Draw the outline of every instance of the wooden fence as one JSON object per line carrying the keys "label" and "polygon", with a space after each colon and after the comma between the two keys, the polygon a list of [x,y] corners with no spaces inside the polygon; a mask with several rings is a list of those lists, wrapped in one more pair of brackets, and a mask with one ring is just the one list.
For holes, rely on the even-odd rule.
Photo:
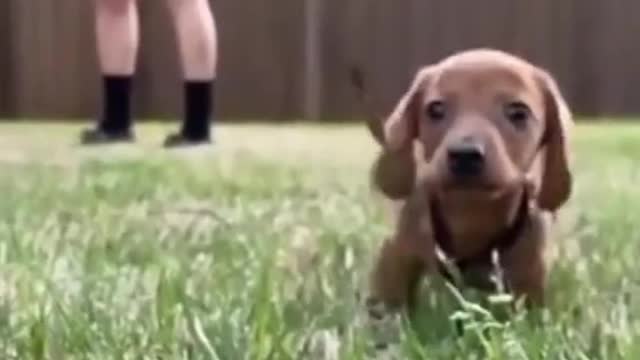
{"label": "wooden fence", "polygon": [[[404,88],[417,67],[460,49],[479,46],[490,46],[518,53],[548,68],[557,76],[575,111],[587,115],[635,115],[640,113],[640,44],[640,2],[634,0],[308,0],[212,0],[220,35],[220,64],[217,102],[220,116],[229,119],[256,118],[276,121],[299,118],[346,119],[354,115],[354,97],[346,76],[349,64],[360,63],[371,76],[371,84],[384,109],[388,109]],[[93,0],[0,0],[0,115],[7,117],[85,118],[93,116],[100,102],[93,28]],[[140,117],[174,117],[180,114],[182,101],[179,66],[170,20],[162,0],[141,0],[142,44],[135,86],[135,110]]]}

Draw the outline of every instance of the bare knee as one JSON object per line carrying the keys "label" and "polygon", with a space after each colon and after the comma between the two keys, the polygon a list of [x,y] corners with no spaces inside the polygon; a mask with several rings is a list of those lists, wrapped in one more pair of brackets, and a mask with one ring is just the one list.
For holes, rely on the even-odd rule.
{"label": "bare knee", "polygon": [[175,14],[181,10],[187,8],[198,6],[199,7],[203,6],[208,8],[209,4],[208,5],[208,0],[166,0],[170,10]]}
{"label": "bare knee", "polygon": [[96,0],[98,10],[108,12],[114,14],[123,14],[127,13],[132,5],[136,4],[136,0]]}

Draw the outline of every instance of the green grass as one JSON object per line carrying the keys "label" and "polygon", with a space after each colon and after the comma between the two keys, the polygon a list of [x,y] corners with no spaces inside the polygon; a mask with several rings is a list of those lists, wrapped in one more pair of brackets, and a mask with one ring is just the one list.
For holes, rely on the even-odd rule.
{"label": "green grass", "polygon": [[[363,359],[367,358],[464,359],[640,359],[640,226],[640,126],[580,126],[575,133],[576,193],[561,216],[560,258],[552,274],[549,308],[541,313],[500,321],[471,303],[460,301],[447,289],[422,293],[419,315],[411,325],[405,321],[371,326],[358,300],[366,289],[366,277],[381,238],[390,231],[381,205],[369,192],[367,172],[376,148],[361,127],[287,125],[279,127],[251,125],[219,127],[217,148],[209,150],[166,152],[158,146],[167,127],[148,125],[138,128],[139,145],[83,149],[74,144],[79,126],[30,124],[0,124],[0,359]],[[375,352],[375,344],[381,337],[391,345],[383,352]],[[467,331],[457,334],[453,315],[461,321]]]}

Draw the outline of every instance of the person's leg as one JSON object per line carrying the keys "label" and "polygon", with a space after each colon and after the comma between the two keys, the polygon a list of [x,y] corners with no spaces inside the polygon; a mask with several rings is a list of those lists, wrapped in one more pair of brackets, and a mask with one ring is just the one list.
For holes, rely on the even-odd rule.
{"label": "person's leg", "polygon": [[131,114],[131,84],[136,65],[136,60],[139,44],[139,26],[136,0],[95,0],[97,52],[102,76],[103,96],[102,113],[96,129],[88,129],[83,132],[82,139],[84,143],[94,143],[133,140]]}
{"label": "person's leg", "polygon": [[171,146],[205,143],[210,141],[210,125],[214,112],[214,90],[217,67],[218,50],[217,45],[217,33],[213,13],[207,0],[167,0],[168,5],[174,21],[182,65],[184,80],[184,117],[182,127],[179,133],[168,135],[164,145]]}

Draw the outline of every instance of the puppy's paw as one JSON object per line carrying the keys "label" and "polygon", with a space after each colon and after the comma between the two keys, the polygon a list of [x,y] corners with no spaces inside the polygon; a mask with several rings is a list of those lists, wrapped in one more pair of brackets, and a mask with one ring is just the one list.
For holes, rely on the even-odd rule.
{"label": "puppy's paw", "polygon": [[385,306],[384,302],[376,297],[370,296],[365,301],[365,307],[370,318],[374,320],[382,320],[390,313],[389,309]]}
{"label": "puppy's paw", "polygon": [[383,301],[374,297],[368,297],[365,302],[365,306],[368,317],[366,323],[366,327],[371,334],[372,343],[377,356],[379,356],[392,350],[399,341],[401,330],[401,317],[399,312],[391,310],[385,305]]}

